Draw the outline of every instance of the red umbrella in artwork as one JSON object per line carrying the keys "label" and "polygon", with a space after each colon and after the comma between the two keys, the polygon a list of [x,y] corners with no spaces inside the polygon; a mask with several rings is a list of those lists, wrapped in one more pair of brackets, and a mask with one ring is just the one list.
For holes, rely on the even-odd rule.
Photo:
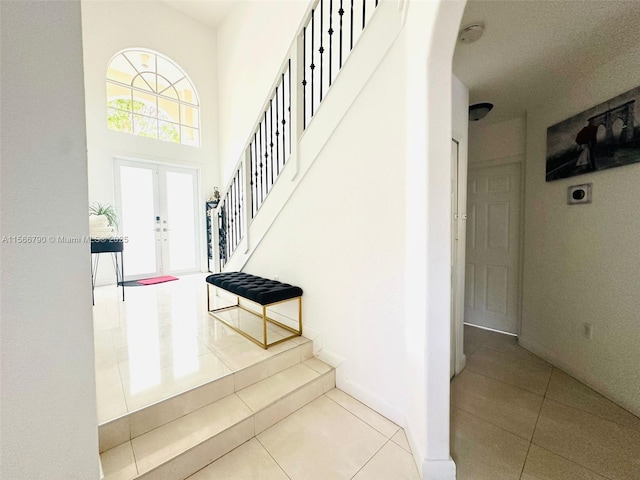
{"label": "red umbrella in artwork", "polygon": [[596,141],[597,133],[597,125],[589,124],[580,130],[576,136],[575,141],[577,144],[582,145],[589,144]]}

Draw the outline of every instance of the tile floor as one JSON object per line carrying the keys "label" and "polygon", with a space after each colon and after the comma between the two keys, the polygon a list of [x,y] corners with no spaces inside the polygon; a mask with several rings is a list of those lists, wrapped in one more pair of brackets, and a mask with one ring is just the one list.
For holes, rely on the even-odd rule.
{"label": "tile floor", "polygon": [[[184,275],[177,281],[147,286],[125,287],[126,300],[122,302],[120,289],[112,285],[95,288],[94,325],[94,340],[96,356],[96,378],[99,425],[103,424],[116,418],[243,369],[255,363],[293,348],[307,339],[298,337],[265,350],[259,347],[209,315],[206,308],[205,274]],[[241,311],[243,327],[262,333],[262,325]],[[282,338],[285,331],[276,326],[269,325],[268,342]]]}
{"label": "tile floor", "polygon": [[[519,346],[513,337],[466,326],[465,335],[466,369],[451,382],[451,453],[457,465],[457,480],[640,480],[640,419]],[[113,287],[98,287],[94,312],[98,409],[101,423],[172,395],[179,389],[190,388],[248,366],[255,361],[284,351],[289,341],[265,352],[207,315],[204,275],[191,275],[174,282],[154,286],[126,288],[127,302],[118,301],[118,291]],[[328,392],[190,477],[190,480],[235,479],[291,480],[336,479],[419,479],[404,433],[399,427],[336,388]]]}
{"label": "tile floor", "polygon": [[518,345],[514,337],[465,326],[465,352],[467,356],[467,368],[451,382],[451,453],[457,465],[457,480],[640,480],[640,419]]}
{"label": "tile floor", "polygon": [[[126,288],[126,302],[120,300],[120,291],[113,286],[97,287],[94,314],[98,407],[101,424],[132,411],[157,402],[178,392],[243,369],[243,373],[252,374],[246,367],[260,360],[286,351],[291,340],[264,351],[208,315],[205,306],[204,275],[190,275],[173,282],[151,286]],[[420,480],[404,431],[400,427],[338,389],[332,389],[271,427],[257,430],[261,433],[192,476],[190,480],[233,479],[291,479]],[[128,464],[129,470],[118,468],[118,474],[128,478],[135,475],[136,463],[131,447],[135,439],[109,451],[103,458],[103,462]],[[217,402],[239,402],[234,411],[258,409],[263,399],[253,394],[252,387]],[[312,358],[292,369],[317,370],[319,375],[325,373],[327,366]],[[139,461],[151,459],[156,452],[139,452]],[[274,327],[268,334],[276,339],[279,332]],[[162,436],[164,427],[152,431]],[[207,424],[214,428],[215,420],[206,420]],[[293,339],[294,346],[304,339]],[[136,468],[145,470],[144,463]]]}
{"label": "tile floor", "polygon": [[190,477],[188,480],[349,480],[420,480],[404,431],[396,425],[338,389],[333,389],[318,398]]}

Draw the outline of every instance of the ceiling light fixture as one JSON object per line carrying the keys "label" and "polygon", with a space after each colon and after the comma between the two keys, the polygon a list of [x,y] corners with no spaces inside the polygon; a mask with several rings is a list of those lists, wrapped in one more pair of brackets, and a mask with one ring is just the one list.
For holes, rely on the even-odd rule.
{"label": "ceiling light fixture", "polygon": [[479,103],[469,106],[469,121],[476,121],[480,120],[486,116],[493,108],[493,104],[489,103]]}
{"label": "ceiling light fixture", "polygon": [[462,28],[459,34],[458,40],[463,44],[469,44],[474,42],[480,39],[483,34],[485,26],[483,22],[478,22],[466,26]]}

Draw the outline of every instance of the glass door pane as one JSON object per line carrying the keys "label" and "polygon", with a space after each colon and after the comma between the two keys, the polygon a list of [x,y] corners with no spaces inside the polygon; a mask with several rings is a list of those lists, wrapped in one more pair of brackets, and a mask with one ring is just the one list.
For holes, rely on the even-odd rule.
{"label": "glass door pane", "polygon": [[193,170],[181,169],[172,169],[167,167],[162,169],[165,173],[165,182],[166,214],[163,218],[163,227],[167,229],[167,234],[163,243],[163,256],[166,260],[164,263],[165,269],[174,274],[198,270],[198,245],[197,228],[198,224],[196,206],[197,171]]}
{"label": "glass door pane", "polygon": [[124,251],[124,271],[126,280],[157,276],[159,271],[158,264],[156,230],[156,217],[157,213],[156,202],[156,183],[155,166],[136,166],[121,164],[118,169],[119,177],[121,228],[122,235],[128,239]]}

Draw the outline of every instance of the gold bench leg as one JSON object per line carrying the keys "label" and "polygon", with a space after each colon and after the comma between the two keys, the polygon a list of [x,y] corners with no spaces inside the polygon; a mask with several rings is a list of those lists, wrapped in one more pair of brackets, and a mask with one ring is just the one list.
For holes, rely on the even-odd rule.
{"label": "gold bench leg", "polygon": [[[255,311],[250,310],[246,307],[240,305],[240,296],[236,294],[236,305],[227,307],[215,308],[211,308],[211,296],[210,287],[213,286],[216,293],[218,287],[207,282],[207,307],[208,313],[218,320],[246,338],[266,350],[270,346],[272,346],[290,339],[296,336],[301,336],[303,327],[302,320],[302,297],[297,297],[298,303],[298,328],[297,330],[268,317],[267,312],[267,308],[278,304],[294,300],[293,298],[266,305],[257,304],[262,307],[263,333],[263,341],[261,342],[243,331],[239,328],[229,323],[216,314],[217,312],[235,308],[240,308],[256,315]],[[267,321],[290,331],[293,335],[279,340],[268,345],[267,326]]]}

